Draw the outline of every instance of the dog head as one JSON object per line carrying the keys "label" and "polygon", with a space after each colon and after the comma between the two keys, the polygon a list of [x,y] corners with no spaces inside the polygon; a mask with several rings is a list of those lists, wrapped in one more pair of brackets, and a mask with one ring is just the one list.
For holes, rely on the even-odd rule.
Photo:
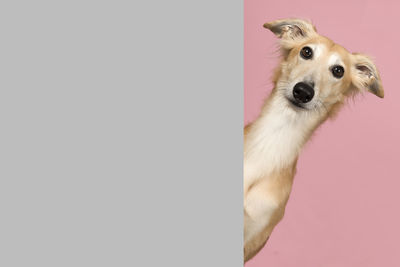
{"label": "dog head", "polygon": [[349,95],[366,90],[382,98],[384,94],[379,73],[375,65],[368,56],[356,53],[350,53],[346,49],[327,38],[318,34],[314,26],[308,21],[297,19],[285,19],[263,24],[265,28],[272,31],[280,40],[283,59],[274,79],[276,92],[287,100],[287,105],[296,110],[331,114]]}

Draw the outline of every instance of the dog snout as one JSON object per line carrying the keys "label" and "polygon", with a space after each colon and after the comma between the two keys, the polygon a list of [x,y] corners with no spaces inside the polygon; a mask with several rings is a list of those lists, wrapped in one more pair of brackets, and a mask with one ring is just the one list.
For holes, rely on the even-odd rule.
{"label": "dog snout", "polygon": [[311,101],[314,95],[314,87],[313,83],[307,84],[309,83],[302,82],[300,82],[296,84],[293,89],[293,95],[296,100],[302,103],[306,103]]}

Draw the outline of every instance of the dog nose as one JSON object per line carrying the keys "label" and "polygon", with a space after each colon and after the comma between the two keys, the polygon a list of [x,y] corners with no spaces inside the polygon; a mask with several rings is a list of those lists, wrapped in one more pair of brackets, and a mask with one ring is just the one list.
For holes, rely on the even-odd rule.
{"label": "dog nose", "polygon": [[314,95],[314,91],[313,86],[311,86],[308,84],[303,82],[299,82],[294,86],[293,93],[294,98],[302,103],[306,103],[312,100],[312,99]]}

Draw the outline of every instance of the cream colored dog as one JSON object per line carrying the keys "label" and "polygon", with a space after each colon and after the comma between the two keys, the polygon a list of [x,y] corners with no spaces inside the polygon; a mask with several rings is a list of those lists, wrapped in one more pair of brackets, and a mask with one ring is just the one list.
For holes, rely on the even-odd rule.
{"label": "cream colored dog", "polygon": [[314,26],[308,21],[297,19],[285,19],[264,24],[264,27],[272,31],[280,40],[282,55],[282,60],[273,78],[274,88],[266,101],[258,118],[244,128],[244,261],[250,260],[264,246],[277,223],[282,219],[291,189],[293,180],[296,170],[296,164],[299,153],[316,128],[328,118],[333,116],[337,112],[348,97],[365,89],[382,98],[384,94],[379,74],[373,62],[366,55],[351,53],[329,39],[318,34]]}

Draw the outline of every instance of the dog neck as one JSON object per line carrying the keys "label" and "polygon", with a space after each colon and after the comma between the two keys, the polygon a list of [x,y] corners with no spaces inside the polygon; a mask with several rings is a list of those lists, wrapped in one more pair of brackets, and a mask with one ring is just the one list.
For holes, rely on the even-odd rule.
{"label": "dog neck", "polygon": [[245,172],[251,172],[244,175],[252,177],[258,177],[293,166],[296,162],[298,156],[301,150],[316,128],[322,121],[318,116],[310,116],[309,111],[290,106],[291,104],[284,97],[277,94],[274,90],[264,106],[260,115],[252,124],[245,136],[244,151],[245,159]]}

